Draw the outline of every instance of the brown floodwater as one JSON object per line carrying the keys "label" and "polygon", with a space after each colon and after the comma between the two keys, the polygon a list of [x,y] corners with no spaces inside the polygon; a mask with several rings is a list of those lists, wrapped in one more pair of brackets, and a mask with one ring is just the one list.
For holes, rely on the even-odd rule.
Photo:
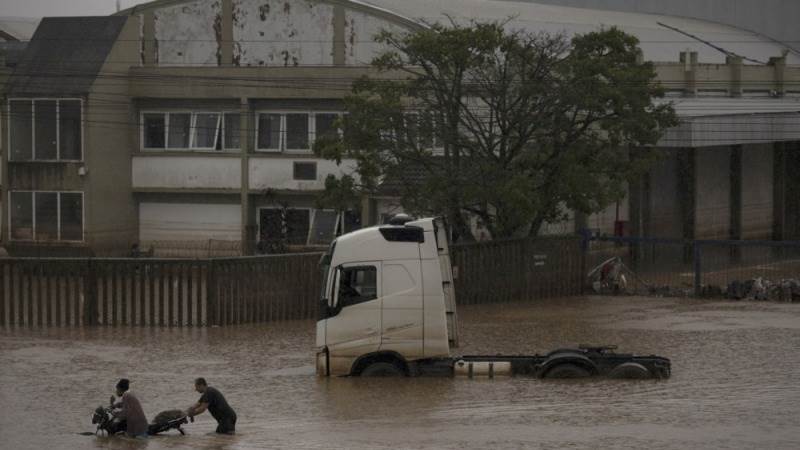
{"label": "brown floodwater", "polygon": [[[701,302],[689,299],[615,298],[592,297],[548,300],[535,303],[460,307],[462,354],[541,353],[556,347],[583,343],[620,345],[620,350],[671,357],[674,376],[664,381],[493,379],[402,379],[316,378],[313,365],[314,323],[310,321],[213,329],[75,328],[0,328],[0,449],[239,449],[262,448],[317,449],[604,448],[654,449],[719,448],[800,449],[800,304]],[[95,429],[90,420],[93,408],[106,402],[118,377],[129,377],[149,419],[161,410],[186,407],[198,399],[191,380],[201,375],[225,394],[239,416],[236,436],[213,436],[215,424],[207,413],[186,426],[186,437],[173,432],[144,441],[78,435]]]}

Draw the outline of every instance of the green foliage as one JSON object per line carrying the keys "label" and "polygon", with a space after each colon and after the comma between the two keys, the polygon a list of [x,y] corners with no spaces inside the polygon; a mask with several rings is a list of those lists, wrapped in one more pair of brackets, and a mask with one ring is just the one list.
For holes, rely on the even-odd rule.
{"label": "green foliage", "polygon": [[542,223],[559,219],[564,207],[586,213],[596,212],[624,196],[626,180],[646,170],[653,158],[652,148],[665,129],[678,123],[670,105],[655,105],[652,100],[663,95],[652,64],[640,61],[637,39],[615,28],[579,35],[568,41],[563,36],[506,30],[503,23],[439,24],[410,34],[381,33],[377,38],[388,50],[374,60],[375,75],[358,80],[344,103],[348,114],[339,120],[342,135],[329,137],[315,143],[316,154],[339,163],[344,159],[356,160],[356,172],[339,180],[327,179],[323,202],[342,205],[361,195],[374,195],[381,189],[399,197],[404,208],[414,214],[446,215],[458,235],[470,238],[467,216],[477,216],[495,238],[537,233]]}

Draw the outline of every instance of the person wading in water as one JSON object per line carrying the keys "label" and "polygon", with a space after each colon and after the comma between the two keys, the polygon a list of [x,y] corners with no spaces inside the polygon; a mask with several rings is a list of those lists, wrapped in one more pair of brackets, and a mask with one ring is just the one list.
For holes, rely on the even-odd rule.
{"label": "person wading in water", "polygon": [[148,422],[138,399],[129,389],[130,385],[130,381],[124,378],[119,380],[116,386],[116,394],[120,398],[120,402],[113,404],[114,408],[119,408],[120,410],[114,414],[116,419],[126,421],[126,434],[131,437],[144,438],[148,437]]}
{"label": "person wading in water", "polygon": [[202,394],[197,403],[185,412],[191,418],[202,413],[207,409],[218,423],[216,432],[222,434],[234,434],[237,417],[235,412],[229,405],[223,395],[216,389],[207,385],[206,381],[203,377],[195,379],[195,390]]}

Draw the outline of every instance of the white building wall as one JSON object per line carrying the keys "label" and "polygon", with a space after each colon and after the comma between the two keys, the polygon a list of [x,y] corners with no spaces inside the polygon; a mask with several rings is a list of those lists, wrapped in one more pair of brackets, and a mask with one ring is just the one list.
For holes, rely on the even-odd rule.
{"label": "white building wall", "polygon": [[287,66],[310,65],[333,65],[333,6],[322,2],[299,0],[234,0],[233,5],[233,17],[234,59],[240,66]]}
{"label": "white building wall", "polygon": [[199,0],[192,3],[180,4],[155,10],[155,38],[157,42],[159,65],[190,66],[218,66],[219,41],[215,28],[219,28],[221,21],[221,0],[210,1],[204,0]]}
{"label": "white building wall", "polygon": [[366,65],[370,64],[373,58],[384,51],[385,47],[381,44],[375,42],[374,38],[383,30],[399,33],[407,30],[387,21],[379,19],[374,16],[359,11],[347,10],[345,16],[345,63],[348,65]]}
{"label": "white building wall", "polygon": [[164,188],[169,189],[241,189],[241,162],[239,158],[229,157],[213,157],[191,156],[168,157],[154,156],[138,156],[133,158],[132,165],[132,180],[134,189]]}
{"label": "white building wall", "polygon": [[139,207],[140,227],[140,241],[144,242],[161,241],[188,241],[217,240],[237,241],[241,239],[241,209],[239,204],[199,204],[177,203],[141,203]]}
{"label": "white building wall", "polygon": [[[249,164],[250,189],[257,190],[268,189],[311,191],[324,189],[324,182],[328,174],[340,175],[353,172],[356,164],[351,160],[342,161],[342,166],[337,166],[335,162],[326,160],[318,160],[283,158],[261,158],[251,157]],[[313,161],[317,163],[317,175],[316,180],[293,180],[294,170],[293,162],[309,162]]]}

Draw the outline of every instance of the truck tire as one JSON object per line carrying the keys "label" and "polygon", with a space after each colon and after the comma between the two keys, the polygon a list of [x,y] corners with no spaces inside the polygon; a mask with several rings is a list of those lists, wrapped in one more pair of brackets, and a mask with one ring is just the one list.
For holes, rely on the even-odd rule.
{"label": "truck tire", "polygon": [[653,377],[649,370],[642,365],[634,362],[628,362],[616,366],[609,374],[609,378],[622,379],[648,379]]}
{"label": "truck tire", "polygon": [[588,377],[591,375],[588,370],[578,365],[569,363],[561,363],[550,369],[545,373],[544,378],[559,379],[584,378]]}
{"label": "truck tire", "polygon": [[365,377],[400,377],[405,375],[402,369],[396,365],[388,362],[376,362],[370,364],[361,371],[360,376]]}

